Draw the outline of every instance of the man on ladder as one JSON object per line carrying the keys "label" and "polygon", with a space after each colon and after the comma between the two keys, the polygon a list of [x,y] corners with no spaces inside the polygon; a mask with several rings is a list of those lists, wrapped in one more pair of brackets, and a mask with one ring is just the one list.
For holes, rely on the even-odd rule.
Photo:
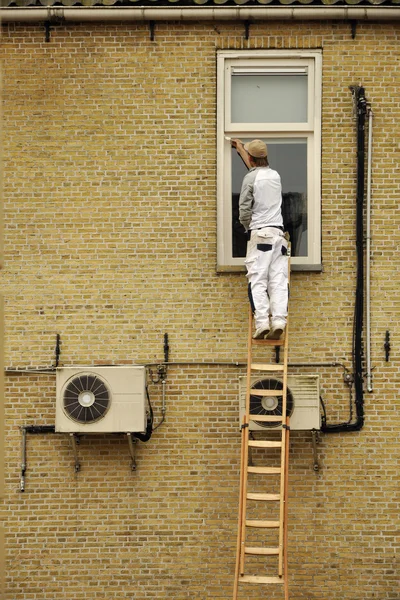
{"label": "man on ladder", "polygon": [[288,276],[287,241],[284,235],[282,212],[282,195],[281,180],[279,174],[269,167],[266,144],[260,140],[254,140],[244,145],[237,139],[232,139],[231,142],[249,169],[243,180],[239,203],[239,219],[248,234],[247,253],[245,263],[247,271],[249,297],[255,320],[254,339],[280,339],[286,327],[288,298]]}

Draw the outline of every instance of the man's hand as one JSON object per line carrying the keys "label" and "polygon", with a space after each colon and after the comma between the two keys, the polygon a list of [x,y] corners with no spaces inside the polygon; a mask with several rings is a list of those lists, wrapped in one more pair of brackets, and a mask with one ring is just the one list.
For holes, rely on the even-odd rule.
{"label": "man's hand", "polygon": [[232,138],[231,141],[231,145],[232,147],[237,149],[238,150],[239,148],[243,148],[243,144],[241,140],[236,138]]}
{"label": "man's hand", "polygon": [[231,141],[231,146],[236,149],[237,152],[248,169],[252,168],[250,161],[249,155],[245,149],[243,144],[241,140],[236,138],[232,138]]}

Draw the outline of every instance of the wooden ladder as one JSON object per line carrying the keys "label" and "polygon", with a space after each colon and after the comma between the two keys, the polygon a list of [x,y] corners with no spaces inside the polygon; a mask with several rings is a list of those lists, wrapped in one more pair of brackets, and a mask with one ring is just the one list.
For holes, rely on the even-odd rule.
{"label": "wooden ladder", "polygon": [[[281,585],[285,600],[289,600],[288,589],[287,546],[287,506],[289,439],[289,419],[286,415],[287,393],[288,339],[288,324],[282,340],[256,340],[252,339],[253,327],[253,315],[249,308],[248,348],[246,394],[246,406],[241,427],[242,435],[239,508],[237,551],[233,600],[238,600],[239,584],[263,584],[271,586]],[[250,414],[250,396],[281,398],[282,415],[261,415]],[[277,376],[282,382],[282,390],[258,389],[252,388],[255,371],[270,376]],[[253,421],[281,424],[281,429],[264,429],[266,436],[273,439],[250,439],[249,425]],[[276,351],[276,363],[253,363],[253,347],[261,345]],[[253,452],[263,455],[266,451],[278,466],[252,466],[249,462]],[[247,514],[255,508],[261,508],[265,519],[251,518]],[[267,533],[274,541],[257,540],[257,546],[247,539],[255,535],[262,538],[267,537]],[[253,573],[254,565],[249,567],[248,563],[258,555],[257,568],[263,572]],[[275,519],[268,518],[270,512],[275,512]],[[253,485],[257,485],[257,492],[251,491]],[[282,348],[284,359],[280,358]],[[254,527],[260,531],[255,532]]]}

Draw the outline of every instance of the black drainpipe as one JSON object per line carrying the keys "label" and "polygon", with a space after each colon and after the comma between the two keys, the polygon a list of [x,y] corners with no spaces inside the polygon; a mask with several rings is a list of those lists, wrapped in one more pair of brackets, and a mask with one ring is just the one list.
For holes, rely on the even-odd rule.
{"label": "black drainpipe", "polygon": [[356,210],[356,248],[357,264],[354,321],[353,336],[353,366],[355,393],[356,421],[332,425],[323,424],[321,430],[325,433],[359,431],[364,425],[363,375],[362,363],[363,359],[363,346],[362,341],[364,301],[364,226],[363,219],[365,184],[365,126],[367,110],[367,104],[364,87],[352,86],[351,90],[355,100],[357,115],[357,187]]}

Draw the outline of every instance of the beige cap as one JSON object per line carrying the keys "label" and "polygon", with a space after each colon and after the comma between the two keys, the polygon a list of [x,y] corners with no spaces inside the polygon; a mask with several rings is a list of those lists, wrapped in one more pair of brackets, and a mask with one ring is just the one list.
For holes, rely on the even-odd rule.
{"label": "beige cap", "polygon": [[249,142],[244,145],[244,148],[252,157],[259,158],[267,157],[267,146],[262,140],[256,139],[250,142]]}

